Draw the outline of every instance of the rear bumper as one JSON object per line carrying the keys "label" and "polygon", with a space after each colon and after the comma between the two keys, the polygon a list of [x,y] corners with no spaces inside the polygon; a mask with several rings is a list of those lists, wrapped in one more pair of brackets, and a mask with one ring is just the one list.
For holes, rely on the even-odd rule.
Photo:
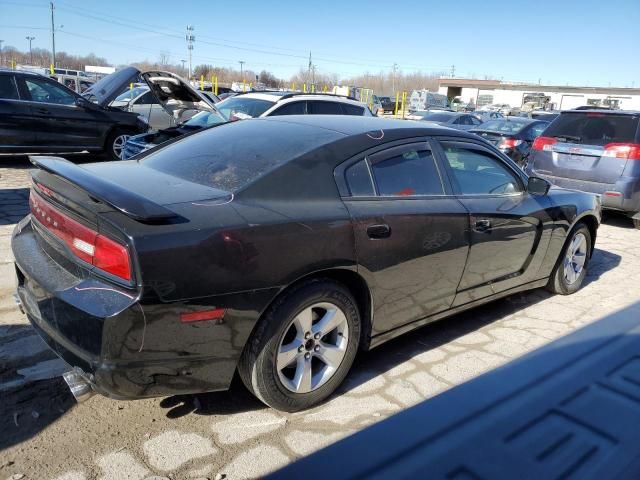
{"label": "rear bumper", "polygon": [[[83,376],[97,392],[112,398],[131,399],[221,390],[228,389],[245,343],[263,307],[274,296],[274,292],[268,291],[200,299],[196,303],[176,302],[169,304],[154,300],[153,292],[145,292],[145,302],[141,303],[135,291],[127,290],[78,271],[72,272],[58,264],[42,247],[30,223],[28,216],[17,225],[12,237],[12,249],[15,255],[19,298],[31,324],[49,347],[70,366],[80,368]],[[228,309],[224,321],[180,323],[180,313],[205,308],[213,305]]]}
{"label": "rear bumper", "polygon": [[539,173],[533,169],[532,175],[538,176],[547,180],[553,184],[563,188],[593,193],[600,195],[603,209],[617,210],[630,214],[634,214],[640,211],[640,178],[624,177],[620,177],[615,183],[606,183],[586,181],[553,176]]}

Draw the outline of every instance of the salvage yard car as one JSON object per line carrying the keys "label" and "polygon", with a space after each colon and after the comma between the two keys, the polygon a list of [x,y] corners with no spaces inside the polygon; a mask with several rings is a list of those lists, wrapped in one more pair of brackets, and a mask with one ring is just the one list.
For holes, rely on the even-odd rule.
{"label": "salvage yard car", "polygon": [[594,193],[601,196],[603,208],[622,212],[632,217],[635,227],[640,228],[640,112],[601,109],[581,110],[576,109],[562,112],[533,144],[533,149],[528,166],[529,172],[547,179],[554,184],[564,187]]}
{"label": "salvage yard car", "polygon": [[543,121],[527,119],[519,117],[506,117],[501,119],[490,120],[477,127],[472,128],[469,131],[478,135],[493,144],[504,153],[517,163],[521,168],[525,166],[530,153],[533,142],[545,129],[549,124]]}
{"label": "salvage yard car", "polygon": [[278,410],[293,411],[309,408],[328,397],[344,380],[358,351],[367,350],[418,327],[469,308],[528,289],[543,287],[560,294],[576,293],[585,278],[601,218],[598,196],[554,188],[545,180],[528,176],[501,152],[474,135],[426,123],[359,117],[310,115],[265,118],[225,124],[191,134],[135,160],[78,165],[53,157],[31,157],[36,167],[30,198],[31,214],[17,225],[12,237],[20,302],[34,328],[54,351],[75,368],[64,376],[78,396],[85,399],[93,390],[115,398],[128,399],[228,389],[235,372],[260,400]]}
{"label": "salvage yard car", "polygon": [[96,105],[54,80],[39,74],[26,71],[0,70],[0,115],[2,122],[0,129],[0,153],[57,153],[90,152],[105,153],[111,159],[119,159],[126,137],[146,131],[149,126],[137,114],[114,109],[104,105]]}

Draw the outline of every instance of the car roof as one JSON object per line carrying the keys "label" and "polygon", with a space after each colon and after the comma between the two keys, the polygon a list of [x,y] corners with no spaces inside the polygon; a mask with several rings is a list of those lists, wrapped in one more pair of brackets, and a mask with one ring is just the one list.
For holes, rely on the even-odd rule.
{"label": "car roof", "polygon": [[10,74],[27,75],[42,77],[45,76],[41,74],[41,73],[28,70],[17,70],[6,68],[0,68],[0,73]]}
{"label": "car roof", "polygon": [[640,111],[636,110],[622,110],[600,109],[574,109],[572,110],[563,110],[558,113],[563,114],[587,114],[610,115],[640,115]]}
{"label": "car roof", "polygon": [[468,134],[463,131],[428,122],[413,122],[404,120],[373,117],[342,115],[288,115],[284,116],[265,117],[258,119],[252,119],[248,121],[265,121],[300,124],[323,129],[331,130],[347,136],[366,134],[382,135],[381,140],[387,130],[411,130],[411,134],[416,136],[429,135],[442,135],[467,137],[477,139],[475,135]]}
{"label": "car roof", "polygon": [[255,92],[239,93],[238,97],[252,98],[276,102],[288,100],[310,100],[333,101],[349,103],[356,103],[360,104],[363,102],[360,102],[354,98],[345,96],[319,92],[317,93],[291,92],[287,91],[253,91]]}

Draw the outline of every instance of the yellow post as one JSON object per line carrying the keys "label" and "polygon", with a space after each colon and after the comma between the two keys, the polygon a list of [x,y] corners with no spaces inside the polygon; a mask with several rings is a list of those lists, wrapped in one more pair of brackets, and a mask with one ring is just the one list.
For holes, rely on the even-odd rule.
{"label": "yellow post", "polygon": [[218,95],[218,78],[217,76],[213,76],[212,79],[212,83],[214,90],[214,94],[217,95]]}
{"label": "yellow post", "polygon": [[15,59],[12,59],[11,62],[11,67],[14,71],[16,68],[16,63]]}
{"label": "yellow post", "polygon": [[295,89],[295,83],[292,82],[291,86],[291,90],[294,91]]}
{"label": "yellow post", "polygon": [[311,87],[311,93],[315,93],[315,84],[312,84]]}
{"label": "yellow post", "polygon": [[303,86],[303,93],[306,93],[307,91],[306,83],[304,83]]}
{"label": "yellow post", "polygon": [[253,89],[252,88],[252,82],[250,82],[249,85],[249,90]]}
{"label": "yellow post", "polygon": [[246,91],[246,85],[244,81],[243,82],[243,93],[247,92]]}
{"label": "yellow post", "polygon": [[325,93],[329,90],[328,89],[327,85],[324,85],[323,88],[323,93]]}
{"label": "yellow post", "polygon": [[50,64],[50,74],[52,75],[56,74],[55,73],[54,65],[52,64]]}
{"label": "yellow post", "polygon": [[406,102],[407,92],[405,91],[403,91],[402,100],[402,119],[406,118],[405,117],[406,106]]}
{"label": "yellow post", "polygon": [[395,107],[394,112],[394,116],[397,118],[399,102],[399,96],[400,92],[396,92]]}
{"label": "yellow post", "polygon": [[204,75],[201,75],[200,80],[200,90],[203,91],[204,89]]}

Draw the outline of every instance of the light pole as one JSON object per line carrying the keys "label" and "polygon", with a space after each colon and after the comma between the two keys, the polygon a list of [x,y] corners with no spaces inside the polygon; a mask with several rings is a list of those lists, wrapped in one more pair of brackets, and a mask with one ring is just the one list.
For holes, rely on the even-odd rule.
{"label": "light pole", "polygon": [[33,65],[32,46],[32,41],[36,38],[32,36],[26,36],[25,38],[29,41],[29,45],[30,61],[30,65]]}
{"label": "light pole", "polygon": [[396,71],[398,70],[398,66],[397,63],[394,63],[392,69],[392,93],[395,93],[395,81]]}
{"label": "light pole", "polygon": [[182,71],[184,74],[185,68],[185,66],[186,60],[182,59],[184,60],[180,60],[181,63],[182,61]]}
{"label": "light pole", "polygon": [[188,80],[191,80],[192,72],[192,56],[193,44],[195,41],[195,37],[193,34],[194,28],[192,25],[188,25],[187,28],[186,38],[189,57],[189,63]]}
{"label": "light pole", "polygon": [[244,79],[243,66],[245,62],[246,61],[239,61],[241,72],[241,78],[243,85],[244,83]]}

